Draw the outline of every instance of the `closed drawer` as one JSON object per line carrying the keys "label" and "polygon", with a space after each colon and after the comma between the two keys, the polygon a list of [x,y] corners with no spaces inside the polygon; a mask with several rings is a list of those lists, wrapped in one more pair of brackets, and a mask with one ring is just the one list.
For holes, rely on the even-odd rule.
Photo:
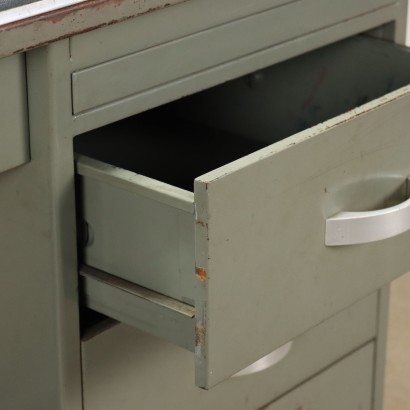
{"label": "closed drawer", "polygon": [[277,401],[263,408],[265,410],[305,409],[326,410],[330,409],[334,410],[355,409],[372,410],[372,381],[373,359],[374,343],[372,343],[330,368]]}
{"label": "closed drawer", "polygon": [[[138,325],[159,335],[164,325],[169,339],[195,351],[198,386],[210,387],[407,271],[410,265],[406,181],[410,174],[408,130],[410,101],[408,86],[383,95],[409,82],[410,56],[407,49],[359,36],[194,96],[151,113],[100,129],[79,138],[76,143],[77,152],[96,158],[80,157],[78,161],[79,187],[83,217],[88,225],[88,240],[84,250],[84,263],[106,272],[84,271],[87,305],[129,323],[140,314]],[[403,203],[384,212],[400,219],[399,223],[376,213],[375,225],[360,230],[362,243],[343,246],[329,246],[329,219],[344,211],[369,211]],[[324,122],[319,122],[370,100],[371,102]],[[346,61],[352,61],[352,70],[342,69]],[[368,219],[369,213],[360,213],[358,219]]]}
{"label": "closed drawer", "polygon": [[[190,410],[194,407],[199,410],[217,409],[232,410],[256,410],[279,397],[372,340],[376,336],[377,322],[377,294],[373,294],[322,323],[294,340],[288,353],[277,363],[259,372],[240,377],[229,378],[208,391],[195,387],[193,383],[194,373],[191,354],[183,349],[125,325],[119,325],[91,339],[82,342],[84,410],[110,410],[117,407],[123,410],[134,410],[136,406],[145,410],[154,410],[164,408],[171,410]],[[362,374],[363,370],[351,369],[350,379],[358,384],[362,382],[362,378],[356,379],[357,374]],[[360,387],[366,391],[371,382],[370,374],[368,380],[364,380]],[[365,362],[366,375],[370,370]],[[333,392],[336,387],[344,387],[335,385],[329,391]],[[350,388],[350,382],[346,382],[345,388]],[[328,405],[327,410],[334,408]],[[344,407],[347,409],[359,407]]]}
{"label": "closed drawer", "polygon": [[1,115],[0,130],[0,172],[3,172],[29,161],[28,113],[27,115],[27,96],[25,66],[25,60],[24,53],[6,58],[0,59],[0,87],[2,95],[0,102],[0,111]]}

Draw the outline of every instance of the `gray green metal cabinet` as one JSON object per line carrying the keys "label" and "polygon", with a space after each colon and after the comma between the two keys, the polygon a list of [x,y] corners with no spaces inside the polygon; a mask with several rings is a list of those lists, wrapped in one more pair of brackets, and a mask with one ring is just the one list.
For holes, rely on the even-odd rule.
{"label": "gray green metal cabinet", "polygon": [[[408,232],[369,244],[330,247],[325,244],[326,220],[342,211],[363,211],[394,206],[407,200],[408,159],[409,51],[393,43],[403,44],[407,1],[273,1],[250,2],[229,0],[208,2],[191,0],[0,60],[2,101],[0,148],[1,276],[0,318],[4,335],[0,342],[0,395],[4,409],[103,409],[212,408],[259,409],[300,408],[336,409],[359,405],[367,409],[381,409],[388,283],[409,269]],[[157,118],[178,118],[240,138],[241,132],[265,146],[196,178],[191,190],[128,170],[92,153],[106,136],[120,139],[129,123],[113,123],[190,95],[162,111]],[[79,300],[86,305],[124,323],[90,337],[79,338]],[[260,373],[233,377],[240,370],[283,346],[291,346],[284,359]],[[96,141],[74,161],[73,139],[80,142],[86,132]],[[88,245],[76,239],[83,216],[88,223]],[[296,106],[311,110],[293,130]],[[325,49],[320,48],[366,31],[369,37],[351,39]],[[142,128],[135,135],[155,141],[155,133]],[[328,84],[323,73],[334,73],[336,81]],[[156,155],[143,160],[155,167]],[[90,267],[77,267],[83,256]],[[344,62],[356,60],[353,71]],[[333,103],[340,91],[343,103]],[[200,156],[206,152],[193,149],[192,154]],[[75,171],[80,188],[75,192]],[[280,134],[272,139],[272,128]]]}

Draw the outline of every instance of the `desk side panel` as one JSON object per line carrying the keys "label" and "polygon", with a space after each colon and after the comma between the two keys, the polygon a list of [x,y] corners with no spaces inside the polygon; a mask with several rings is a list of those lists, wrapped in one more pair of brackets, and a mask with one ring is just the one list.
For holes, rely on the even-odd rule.
{"label": "desk side panel", "polygon": [[25,57],[23,53],[18,55],[12,56],[0,60],[0,91],[1,95],[0,102],[0,173],[8,170],[29,161],[29,146],[28,125],[27,102],[27,95],[25,69]]}

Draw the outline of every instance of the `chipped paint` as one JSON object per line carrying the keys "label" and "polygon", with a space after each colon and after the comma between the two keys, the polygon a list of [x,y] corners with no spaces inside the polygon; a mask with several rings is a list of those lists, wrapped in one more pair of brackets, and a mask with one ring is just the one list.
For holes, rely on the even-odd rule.
{"label": "chipped paint", "polygon": [[205,341],[205,328],[201,322],[198,322],[195,327],[195,344],[196,346],[203,345]]}
{"label": "chipped paint", "polygon": [[0,58],[9,55],[46,45],[65,38],[119,22],[151,12],[156,11],[175,4],[181,3],[188,0],[155,0],[149,1],[137,0],[85,0],[79,3],[40,14],[34,14],[27,18],[17,20],[0,26],[0,33],[2,40],[0,47]]}
{"label": "chipped paint", "polygon": [[196,224],[197,224],[207,229],[208,228],[208,224],[202,221],[198,220],[197,219]]}
{"label": "chipped paint", "polygon": [[202,347],[203,347],[205,343],[206,331],[205,326],[201,323],[203,322],[198,322],[195,327],[195,353],[196,355],[201,356],[202,352]]}
{"label": "chipped paint", "polygon": [[205,228],[206,232],[206,240],[209,241],[209,228],[208,223],[203,221],[197,220],[195,223],[200,226],[204,228]]}
{"label": "chipped paint", "polygon": [[205,269],[206,268],[200,267],[196,267],[195,269],[195,273],[197,277],[200,281],[205,282],[207,279],[207,273]]}

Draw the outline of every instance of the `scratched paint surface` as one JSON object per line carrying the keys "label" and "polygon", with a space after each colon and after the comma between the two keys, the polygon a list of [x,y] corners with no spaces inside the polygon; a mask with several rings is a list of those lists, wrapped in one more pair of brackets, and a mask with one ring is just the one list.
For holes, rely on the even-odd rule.
{"label": "scratched paint surface", "polygon": [[[22,19],[17,17],[13,21],[0,25],[0,35],[2,39],[0,43],[0,58],[6,56],[38,47],[81,33],[112,24],[185,1],[185,0],[85,0],[79,3],[40,14],[34,12],[30,17]],[[7,9],[4,13],[8,13]]]}

